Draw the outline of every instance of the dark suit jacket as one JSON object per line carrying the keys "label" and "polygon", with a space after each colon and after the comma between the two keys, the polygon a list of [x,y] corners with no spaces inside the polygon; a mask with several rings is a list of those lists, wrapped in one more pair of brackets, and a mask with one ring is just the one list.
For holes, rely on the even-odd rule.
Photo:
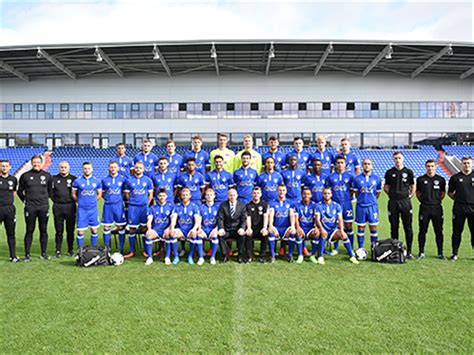
{"label": "dark suit jacket", "polygon": [[244,229],[246,228],[246,205],[238,200],[236,203],[236,210],[233,218],[231,218],[230,213],[230,206],[229,201],[221,202],[218,212],[218,219],[217,221],[218,229],[223,229],[227,231],[236,231],[241,228]]}

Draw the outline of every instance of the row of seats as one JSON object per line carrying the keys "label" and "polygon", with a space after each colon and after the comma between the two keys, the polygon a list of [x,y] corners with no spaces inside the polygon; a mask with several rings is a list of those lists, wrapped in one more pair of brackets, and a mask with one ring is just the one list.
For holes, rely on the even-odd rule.
{"label": "row of seats", "polygon": [[464,156],[474,156],[474,146],[467,146],[469,145],[463,146],[456,146],[446,145],[441,147],[443,148],[443,149],[448,155],[455,156],[460,159]]}
{"label": "row of seats", "polygon": [[0,160],[5,159],[9,159],[12,167],[11,171],[15,172],[23,166],[27,161],[31,159],[32,156],[41,154],[48,149],[45,147],[17,147],[13,148],[0,148]]}

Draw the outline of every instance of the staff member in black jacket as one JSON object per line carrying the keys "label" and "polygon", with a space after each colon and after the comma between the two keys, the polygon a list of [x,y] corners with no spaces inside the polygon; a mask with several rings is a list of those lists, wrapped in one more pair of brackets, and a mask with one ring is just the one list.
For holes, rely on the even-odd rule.
{"label": "staff member in black jacket", "polygon": [[247,262],[251,262],[254,254],[253,245],[253,240],[257,239],[260,240],[260,252],[259,261],[264,264],[265,260],[265,254],[267,249],[268,239],[268,221],[269,215],[268,210],[269,206],[267,202],[261,199],[262,193],[260,187],[256,186],[252,189],[252,200],[246,205],[247,221],[247,225],[245,241],[245,247],[247,255]]}
{"label": "staff member in black jacket", "polygon": [[48,237],[47,231],[47,227],[49,215],[49,198],[52,188],[52,179],[50,174],[42,169],[43,159],[40,155],[36,155],[31,158],[32,169],[21,176],[19,183],[18,196],[25,203],[24,212],[26,225],[25,244],[25,262],[31,261],[31,257],[30,253],[33,236],[37,218],[39,223],[40,236],[41,254],[40,258],[47,261],[50,257],[46,254]]}
{"label": "staff member in black jacket", "polygon": [[16,254],[15,228],[16,226],[16,212],[14,204],[14,199],[16,192],[18,183],[16,177],[9,174],[11,166],[9,160],[0,160],[0,224],[3,222],[5,228],[9,250],[10,257],[10,261],[16,263],[20,261]]}
{"label": "staff member in black jacket", "polygon": [[458,173],[452,176],[449,181],[449,185],[448,194],[450,198],[454,200],[453,211],[452,216],[453,220],[452,249],[452,255],[451,260],[456,261],[458,258],[458,252],[464,227],[465,221],[467,218],[471,237],[471,247],[474,248],[474,173],[472,170],[472,157],[463,157],[461,162],[462,164],[462,170]]}
{"label": "staff member in black jacket", "polygon": [[432,222],[435,234],[438,253],[438,259],[444,260],[443,251],[443,211],[442,202],[446,193],[446,180],[442,177],[436,174],[436,162],[433,160],[427,160],[425,163],[426,174],[417,178],[416,183],[417,188],[416,195],[421,204],[419,211],[419,233],[418,237],[419,249],[418,261],[425,257],[424,251],[426,238],[426,234],[428,230],[430,219]]}
{"label": "staff member in black jacket", "polygon": [[76,176],[70,174],[70,167],[68,161],[62,161],[59,165],[59,174],[52,176],[52,191],[51,198],[53,202],[53,209],[55,232],[56,230],[55,239],[56,252],[55,255],[58,259],[61,255],[61,253],[63,238],[64,224],[66,224],[66,237],[68,249],[68,255],[73,257],[74,253],[73,249],[74,245],[74,231],[76,215],[76,205],[71,194],[72,188],[72,184],[76,178]]}
{"label": "staff member in black jacket", "polygon": [[217,219],[219,243],[223,257],[222,262],[224,263],[228,261],[228,247],[226,241],[234,239],[237,241],[238,251],[238,262],[240,263],[244,262],[243,256],[244,254],[244,247],[243,238],[245,234],[246,222],[246,208],[245,204],[237,200],[238,193],[234,188],[229,189],[227,194],[228,200],[221,203],[218,212],[218,219]]}
{"label": "staff member in black jacket", "polygon": [[411,253],[413,240],[412,217],[412,206],[411,199],[416,190],[414,175],[412,170],[404,167],[404,155],[400,152],[396,152],[392,155],[395,166],[387,171],[385,175],[385,180],[384,191],[389,195],[388,208],[388,212],[392,239],[399,239],[399,220],[401,216],[403,226],[405,234],[407,246],[407,258],[412,259],[413,257]]}

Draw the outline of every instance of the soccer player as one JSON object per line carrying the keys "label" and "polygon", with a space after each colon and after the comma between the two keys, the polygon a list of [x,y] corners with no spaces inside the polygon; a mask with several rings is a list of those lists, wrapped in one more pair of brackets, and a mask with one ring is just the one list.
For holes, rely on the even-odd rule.
{"label": "soccer player", "polygon": [[217,217],[219,205],[215,203],[215,191],[211,188],[207,188],[205,192],[205,202],[200,208],[200,214],[202,219],[200,229],[198,233],[202,240],[210,240],[211,246],[210,264],[215,266],[216,262],[216,255],[219,244],[218,236],[217,223]]}
{"label": "soccer player", "polygon": [[171,264],[170,255],[171,248],[169,234],[170,236],[170,230],[171,218],[174,208],[173,203],[169,202],[167,198],[167,191],[164,189],[160,189],[157,194],[157,203],[150,207],[148,213],[147,226],[147,230],[145,238],[145,250],[147,257],[144,265],[151,265],[153,262],[153,240],[166,241],[166,249],[165,264]]}
{"label": "soccer player", "polygon": [[372,161],[369,159],[364,159],[362,163],[363,172],[353,178],[352,188],[357,199],[356,210],[356,223],[358,227],[357,236],[359,249],[364,247],[364,234],[366,224],[369,224],[371,243],[377,242],[378,238],[377,226],[379,222],[378,199],[382,190],[382,179],[377,175],[373,173]]}
{"label": "soccer player", "polygon": [[253,137],[249,134],[244,136],[243,143],[244,149],[237,153],[234,159],[234,170],[236,170],[242,166],[241,157],[242,153],[246,151],[250,153],[251,157],[250,166],[258,172],[262,171],[262,157],[257,151],[253,149]]}
{"label": "soccer player", "polygon": [[298,255],[297,263],[302,263],[303,261],[305,239],[311,240],[312,246],[310,257],[310,261],[317,264],[316,255],[319,243],[319,230],[315,226],[315,216],[317,204],[311,200],[312,194],[311,190],[307,187],[305,187],[302,192],[302,201],[296,204],[295,209],[296,240]]}
{"label": "soccer player", "polygon": [[167,197],[167,202],[173,203],[175,195],[175,188],[177,181],[177,174],[170,171],[168,168],[169,160],[165,157],[160,157],[158,164],[158,171],[154,175],[152,179],[154,185],[155,191],[155,200],[158,200],[158,194],[161,189],[165,189]]}
{"label": "soccer player", "polygon": [[454,200],[452,222],[453,226],[452,243],[452,249],[453,253],[451,257],[452,262],[458,260],[458,251],[461,241],[462,234],[464,227],[465,221],[467,218],[471,237],[471,247],[474,248],[474,173],[472,170],[472,157],[464,156],[461,161],[462,165],[462,170],[450,178],[448,192],[449,197]]}
{"label": "soccer player", "polygon": [[6,234],[9,249],[10,261],[17,264],[20,260],[16,255],[16,242],[15,238],[16,216],[16,211],[14,203],[18,182],[15,176],[9,174],[11,167],[9,160],[0,160],[0,224],[3,222]]}
{"label": "soccer player", "polygon": [[109,175],[103,179],[101,183],[102,189],[102,198],[104,199],[104,203],[102,217],[102,224],[104,227],[103,233],[104,245],[110,247],[111,229],[114,223],[115,223],[119,237],[120,252],[123,254],[125,238],[125,231],[126,219],[123,198],[123,193],[126,180],[125,176],[120,174],[119,166],[117,162],[113,161],[109,163]]}
{"label": "soccer player", "polygon": [[312,164],[313,168],[312,169],[312,173],[307,174],[304,178],[302,186],[307,187],[312,191],[312,195],[311,200],[317,203],[322,202],[323,198],[322,194],[325,186],[328,175],[322,174],[322,163],[320,159],[313,159]]}
{"label": "soccer player", "polygon": [[230,187],[233,187],[234,183],[232,174],[228,172],[223,169],[224,158],[218,155],[214,155],[214,161],[215,169],[210,171],[206,176],[205,180],[207,186],[214,190],[215,194],[215,201],[218,205],[227,199],[227,193]]}
{"label": "soccer player", "polygon": [[173,246],[174,259],[172,263],[175,265],[179,263],[179,257],[177,253],[176,239],[188,240],[190,244],[190,248],[188,258],[188,263],[192,265],[194,262],[193,258],[196,246],[197,245],[199,259],[198,260],[198,265],[202,265],[204,262],[204,257],[202,237],[198,233],[201,223],[201,218],[199,210],[199,206],[191,201],[191,191],[187,188],[183,188],[180,192],[181,202],[175,206],[172,215],[170,229],[171,242]]}
{"label": "soccer player", "polygon": [[231,150],[227,148],[228,140],[228,136],[223,133],[218,133],[218,148],[210,152],[210,168],[211,170],[215,169],[214,160],[215,155],[221,155],[224,159],[224,170],[229,171],[227,172],[233,173],[234,169],[234,163],[235,153]]}
{"label": "soccer player", "polygon": [[56,234],[55,242],[56,246],[56,258],[60,257],[61,253],[63,238],[64,224],[66,224],[66,236],[68,251],[68,255],[72,257],[74,254],[73,250],[74,246],[74,233],[76,218],[76,205],[72,197],[72,185],[75,179],[76,181],[76,176],[70,174],[70,167],[68,161],[62,161],[59,165],[59,174],[52,176],[52,191],[51,198],[53,202],[53,207],[54,223]]}
{"label": "soccer player", "polygon": [[117,163],[119,167],[119,174],[124,176],[125,178],[129,177],[133,168],[133,159],[127,156],[126,153],[126,147],[124,143],[118,143],[116,146],[116,156],[111,160],[116,162],[118,162]]}
{"label": "soccer player", "polygon": [[317,148],[313,154],[312,153],[312,157],[313,165],[315,160],[319,160],[322,164],[321,169],[321,174],[328,175],[332,172],[334,164],[334,156],[331,152],[326,149],[327,143],[326,137],[320,134],[317,138]]}
{"label": "soccer player", "polygon": [[268,157],[265,161],[265,171],[259,175],[257,180],[257,184],[262,190],[262,199],[267,202],[270,203],[276,200],[278,195],[277,190],[278,186],[284,183],[282,175],[274,170],[275,166],[275,162],[272,157]]}
{"label": "soccer player", "polygon": [[100,198],[102,194],[102,186],[100,180],[92,176],[93,168],[92,164],[89,162],[84,162],[82,167],[83,175],[74,181],[72,187],[72,198],[78,204],[77,213],[77,244],[80,249],[84,246],[84,234],[87,229],[90,228],[91,234],[91,246],[97,246],[98,238],[98,229],[100,225],[98,214],[98,207],[97,202]]}
{"label": "soccer player", "polygon": [[168,166],[169,171],[178,174],[182,171],[184,162],[182,157],[178,154],[176,152],[176,144],[174,140],[168,140],[166,143],[166,148],[167,152],[165,153],[165,157],[167,158],[169,163]]}
{"label": "soccer player", "polygon": [[248,260],[251,262],[254,256],[253,241],[256,239],[260,240],[260,250],[259,261],[264,264],[265,260],[265,256],[268,242],[268,223],[269,215],[268,217],[269,204],[265,201],[261,199],[262,194],[261,187],[255,186],[252,190],[252,200],[246,205],[247,219],[247,225],[245,242]]}
{"label": "soccer player", "polygon": [[25,262],[31,262],[30,252],[36,221],[37,219],[40,232],[41,259],[48,260],[51,258],[46,254],[48,237],[47,227],[49,216],[49,198],[52,188],[52,178],[50,174],[42,169],[43,159],[41,155],[34,155],[30,161],[32,166],[31,170],[24,173],[19,180],[18,196],[25,206],[24,211],[26,226],[25,241],[24,239],[25,249]]}
{"label": "soccer player", "polygon": [[[271,263],[275,261],[275,250],[276,238],[280,238],[281,242],[287,239],[289,247],[288,256],[288,261],[293,263],[293,251],[296,240],[295,218],[294,207],[292,203],[286,199],[287,189],[284,184],[278,186],[277,192],[278,194],[277,200],[270,202],[269,219],[269,243],[271,259]],[[284,248],[283,243],[280,248]]]}
{"label": "soccer player", "polygon": [[298,165],[298,159],[296,155],[291,155],[288,160],[288,168],[281,172],[284,182],[287,188],[287,194],[286,198],[294,205],[295,205],[301,201],[301,191],[303,178],[307,175],[305,170],[301,170]]}
{"label": "soccer player", "polygon": [[[150,178],[152,178],[156,170],[158,163],[158,158],[155,154],[151,152],[152,148],[152,142],[147,139],[143,141],[142,147],[142,151],[135,156],[133,160],[134,166],[138,162],[142,163],[144,167],[144,175]],[[134,170],[134,168],[131,169]]]}
{"label": "soccer player", "polygon": [[269,157],[273,158],[275,162],[275,170],[279,172],[281,172],[285,166],[286,164],[286,154],[279,149],[279,142],[277,137],[273,136],[271,136],[268,141],[269,150],[266,152],[262,154],[262,164],[264,164],[265,160]]}
{"label": "soccer player", "polygon": [[438,252],[438,259],[444,260],[443,249],[443,211],[442,202],[446,193],[446,180],[442,177],[436,174],[436,162],[433,160],[427,160],[425,163],[426,174],[417,178],[416,183],[417,188],[416,195],[420,202],[419,217],[419,232],[418,236],[419,250],[418,260],[422,260],[425,256],[424,252],[425,242],[430,220],[432,221],[433,227],[435,233]]}
{"label": "soccer player", "polygon": [[187,161],[188,158],[194,157],[196,162],[196,171],[200,173],[204,176],[206,176],[206,169],[209,165],[209,155],[206,151],[201,148],[203,143],[201,135],[197,135],[192,137],[192,150],[185,153],[182,160]]}
{"label": "soccer player", "polygon": [[125,202],[128,202],[128,215],[127,217],[129,229],[129,245],[130,249],[128,254],[124,255],[125,258],[129,258],[135,256],[136,233],[140,225],[141,226],[146,226],[148,219],[148,207],[153,199],[153,185],[152,181],[148,176],[144,175],[145,168],[143,162],[136,162],[134,166],[134,176],[132,176],[126,180],[124,190],[124,198]]}
{"label": "soccer player", "polygon": [[199,206],[201,205],[201,201],[205,186],[205,177],[196,171],[196,165],[195,158],[189,158],[186,162],[187,167],[186,171],[180,174],[177,180],[176,186],[181,189],[186,188],[190,190],[191,196],[191,202]]}
{"label": "soccer player", "polygon": [[[352,225],[353,221],[352,194],[352,189],[353,175],[346,169],[346,159],[342,156],[337,156],[335,163],[335,172],[330,175],[329,176],[326,181],[326,186],[332,189],[332,199],[339,204],[342,210],[342,214],[343,218],[345,231],[352,245],[354,240],[354,234]],[[338,242],[334,244],[335,249],[332,251],[332,255],[338,254],[337,253]]]}
{"label": "soccer player", "polygon": [[303,138],[299,137],[295,137],[293,141],[293,145],[294,149],[287,154],[286,157],[286,163],[288,164],[291,156],[296,155],[298,162],[298,168],[305,172],[306,172],[309,164],[310,164],[311,160],[311,155],[305,150],[304,149],[304,142]]}
{"label": "soccer player", "polygon": [[341,156],[341,155],[345,158],[346,162],[346,168],[349,172],[355,176],[359,174],[360,174],[360,169],[361,165],[360,160],[357,156],[350,148],[351,148],[351,144],[349,138],[345,137],[340,140],[340,152],[336,155]]}
{"label": "soccer player", "polygon": [[243,152],[241,156],[242,163],[242,167],[234,171],[233,178],[236,188],[238,195],[238,200],[246,204],[252,200],[252,190],[256,183],[257,182],[258,174],[256,170],[250,167],[251,154],[248,152]]}
{"label": "soccer player", "polygon": [[[323,201],[318,204],[316,212],[316,224],[319,229],[320,235],[318,264],[325,265],[324,255],[325,245],[328,240],[331,243],[335,241],[342,240],[344,245],[347,250],[350,257],[350,261],[355,264],[359,264],[359,262],[355,256],[351,243],[347,235],[344,231],[343,219],[342,215],[343,215],[342,209],[340,205],[332,200],[332,190],[329,188],[325,188],[323,192]],[[337,168],[337,161],[336,163],[336,170]]]}

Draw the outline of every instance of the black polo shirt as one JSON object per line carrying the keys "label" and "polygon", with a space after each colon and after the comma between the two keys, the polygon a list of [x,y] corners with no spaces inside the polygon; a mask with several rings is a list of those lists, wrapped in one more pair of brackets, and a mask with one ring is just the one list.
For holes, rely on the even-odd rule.
{"label": "black polo shirt", "polygon": [[18,196],[25,204],[25,206],[32,207],[42,207],[40,208],[48,207],[49,203],[49,197],[51,193],[52,182],[52,178],[50,174],[43,170],[38,171],[31,169],[30,171],[26,172],[20,177],[19,181]]}
{"label": "black polo shirt", "polygon": [[57,174],[52,177],[52,193],[51,197],[53,202],[57,204],[69,204],[76,203],[72,199],[71,192],[72,188],[72,184],[76,178],[76,176],[69,174],[66,176],[62,176],[61,174]]}
{"label": "black polo shirt", "polygon": [[9,176],[5,177],[0,176],[0,207],[11,206],[14,204],[14,193],[17,189],[18,182],[16,177],[12,175],[7,175]]}
{"label": "black polo shirt", "polygon": [[474,172],[471,171],[471,173],[466,175],[462,171],[452,176],[449,181],[449,187],[448,192],[455,193],[455,197],[454,204],[463,204],[474,205]]}
{"label": "black polo shirt", "polygon": [[401,200],[409,198],[410,185],[414,185],[414,174],[412,170],[405,167],[399,170],[395,166],[385,173],[385,184],[390,186],[389,194],[389,198],[395,200]]}
{"label": "black polo shirt", "polygon": [[266,201],[260,200],[261,201],[257,204],[252,201],[250,202],[246,205],[247,215],[251,217],[251,221],[252,229],[255,231],[260,231],[263,227],[263,215],[268,212],[268,204]]}
{"label": "black polo shirt", "polygon": [[417,188],[417,192],[421,194],[420,199],[421,205],[432,206],[439,206],[442,202],[441,194],[446,191],[446,180],[442,177],[436,174],[432,177],[429,177],[426,173],[425,175],[418,177],[416,181]]}

